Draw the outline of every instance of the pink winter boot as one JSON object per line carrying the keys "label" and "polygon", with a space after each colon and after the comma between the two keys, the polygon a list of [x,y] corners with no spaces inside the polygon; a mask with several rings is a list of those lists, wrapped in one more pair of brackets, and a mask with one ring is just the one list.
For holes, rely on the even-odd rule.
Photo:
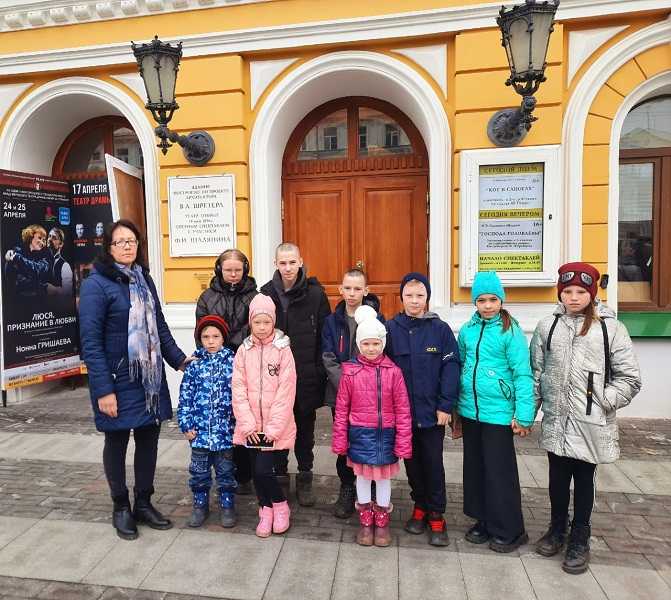
{"label": "pink winter boot", "polygon": [[357,544],[364,546],[372,546],[374,542],[374,533],[375,519],[373,509],[373,503],[368,503],[360,504],[356,502],[355,507],[359,514],[360,528],[356,538]]}
{"label": "pink winter boot", "polygon": [[386,507],[375,504],[374,507],[374,519],[375,523],[374,542],[375,546],[385,547],[391,545],[392,538],[390,528],[390,514],[392,511],[392,506],[390,502],[390,506]]}
{"label": "pink winter boot", "polygon": [[279,503],[273,503],[273,523],[272,527],[273,533],[278,534],[286,532],[290,527],[290,514],[291,512],[287,500]]}
{"label": "pink winter boot", "polygon": [[271,507],[263,506],[259,508],[259,522],[256,529],[256,534],[258,537],[265,538],[270,537],[273,529],[273,510]]}

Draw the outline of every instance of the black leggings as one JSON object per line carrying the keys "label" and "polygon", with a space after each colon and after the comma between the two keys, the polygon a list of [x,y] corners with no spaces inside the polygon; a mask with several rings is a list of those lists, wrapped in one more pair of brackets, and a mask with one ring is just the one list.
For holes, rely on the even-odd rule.
{"label": "black leggings", "polygon": [[[150,425],[133,430],[135,446],[134,462],[135,490],[142,492],[153,493],[153,485],[157,459],[157,453],[160,425]],[[110,488],[112,498],[123,498],[129,493],[126,484],[126,454],[131,430],[106,431],[103,453],[103,462],[105,474]]]}
{"label": "black leggings", "polygon": [[574,483],[574,522],[579,525],[589,525],[595,497],[595,485],[596,465],[577,459],[558,456],[548,451],[549,469],[549,489],[552,519],[567,519],[570,499],[570,484],[572,478]]}
{"label": "black leggings", "polygon": [[250,457],[252,465],[253,479],[260,506],[272,507],[273,503],[284,502],[286,498],[277,480],[275,472],[276,451],[268,450],[249,449]]}

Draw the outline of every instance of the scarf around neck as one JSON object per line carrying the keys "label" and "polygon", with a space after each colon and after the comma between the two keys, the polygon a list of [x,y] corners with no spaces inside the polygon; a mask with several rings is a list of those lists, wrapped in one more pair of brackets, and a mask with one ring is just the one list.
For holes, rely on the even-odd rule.
{"label": "scarf around neck", "polygon": [[125,266],[117,263],[117,267],[129,278],[130,309],[128,323],[128,344],[129,374],[132,381],[141,379],[145,394],[147,412],[158,412],[159,393],[162,381],[162,359],[156,319],[156,308],[154,298],[139,265]]}

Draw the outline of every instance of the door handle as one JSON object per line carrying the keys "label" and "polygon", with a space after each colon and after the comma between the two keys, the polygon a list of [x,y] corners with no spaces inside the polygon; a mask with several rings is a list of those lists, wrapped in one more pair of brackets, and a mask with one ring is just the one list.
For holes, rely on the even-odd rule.
{"label": "door handle", "polygon": [[362,271],[364,270],[364,261],[360,259],[356,261],[356,268]]}

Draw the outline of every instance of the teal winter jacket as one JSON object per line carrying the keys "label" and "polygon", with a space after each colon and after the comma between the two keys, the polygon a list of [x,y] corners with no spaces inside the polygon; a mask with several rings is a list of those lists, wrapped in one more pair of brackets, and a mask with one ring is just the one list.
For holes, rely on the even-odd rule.
{"label": "teal winter jacket", "polygon": [[526,337],[516,322],[504,333],[502,320],[500,315],[488,320],[482,319],[477,311],[470,321],[461,328],[458,339],[459,350],[463,366],[461,374],[458,413],[462,416],[482,422],[499,425],[510,425],[513,418],[521,425],[527,427],[533,423],[535,415],[535,402],[533,392],[533,377],[530,365],[530,358]]}

